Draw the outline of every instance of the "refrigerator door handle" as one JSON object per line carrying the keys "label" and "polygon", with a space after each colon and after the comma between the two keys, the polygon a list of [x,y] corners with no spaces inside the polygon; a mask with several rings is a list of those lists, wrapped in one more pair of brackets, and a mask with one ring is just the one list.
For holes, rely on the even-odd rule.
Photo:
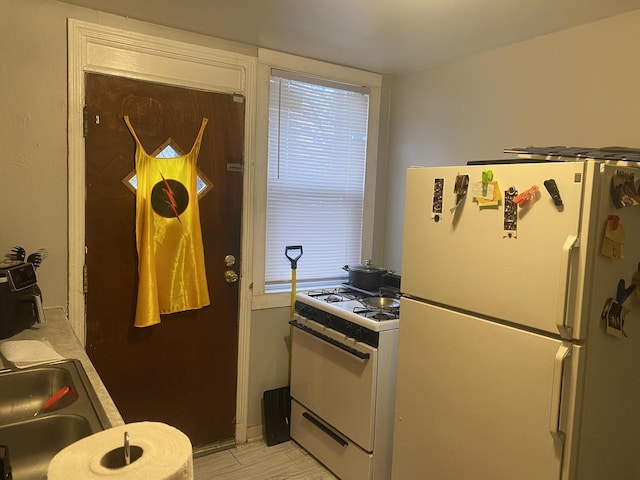
{"label": "refrigerator door handle", "polygon": [[567,338],[572,338],[566,321],[567,311],[567,298],[569,286],[569,279],[572,254],[573,250],[579,246],[579,240],[577,235],[570,235],[566,240],[562,248],[561,257],[561,270],[559,278],[558,299],[558,303],[556,311],[556,325],[560,333]]}
{"label": "refrigerator door handle", "polygon": [[553,380],[551,396],[550,422],[549,427],[550,433],[556,437],[563,438],[564,434],[561,430],[561,418],[562,398],[565,364],[567,359],[571,354],[572,344],[563,342],[556,353],[554,363]]}

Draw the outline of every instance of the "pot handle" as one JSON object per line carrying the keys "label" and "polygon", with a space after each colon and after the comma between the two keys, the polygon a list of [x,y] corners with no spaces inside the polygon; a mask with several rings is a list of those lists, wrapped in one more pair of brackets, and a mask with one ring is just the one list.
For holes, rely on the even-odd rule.
{"label": "pot handle", "polygon": [[[349,266],[347,265],[345,265],[341,268],[344,270],[348,272],[349,270]],[[640,271],[640,268],[639,269]]]}

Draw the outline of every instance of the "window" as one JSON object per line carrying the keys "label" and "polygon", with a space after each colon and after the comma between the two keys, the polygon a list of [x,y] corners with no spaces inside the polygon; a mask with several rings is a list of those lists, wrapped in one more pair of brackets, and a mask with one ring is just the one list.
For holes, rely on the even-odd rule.
{"label": "window", "polygon": [[[151,155],[157,158],[176,158],[185,154],[176,143],[175,145],[173,139],[169,138]],[[203,197],[205,193],[209,191],[212,187],[211,183],[201,171],[197,167],[196,190],[199,198]],[[135,194],[137,190],[137,177],[135,168],[122,179],[122,183]]]}
{"label": "window", "polygon": [[331,82],[273,69],[270,76],[267,185],[265,274],[265,291],[290,288],[291,265],[284,255],[286,245],[302,245],[304,253],[298,264],[296,277],[300,284],[336,283],[345,277],[344,265],[360,263],[362,248],[369,100],[368,89]]}
{"label": "window", "polygon": [[[342,267],[375,257],[372,253],[381,251],[383,236],[373,234],[381,231],[383,212],[373,206],[382,200],[375,195],[378,185],[381,198],[384,194],[384,163],[378,164],[379,133],[382,92],[382,75],[265,49],[259,49],[256,81],[254,199],[250,237],[253,247],[253,258],[245,264],[252,279],[252,309],[257,310],[290,305],[291,265],[285,256],[285,247],[289,245],[303,245],[304,253],[298,264],[296,279],[299,290],[338,282],[349,277]],[[356,212],[358,218],[354,220],[342,218],[345,211]],[[350,117],[349,122],[339,123],[345,116]],[[357,162],[351,164],[352,156],[358,157]],[[363,124],[356,128],[355,119]]]}

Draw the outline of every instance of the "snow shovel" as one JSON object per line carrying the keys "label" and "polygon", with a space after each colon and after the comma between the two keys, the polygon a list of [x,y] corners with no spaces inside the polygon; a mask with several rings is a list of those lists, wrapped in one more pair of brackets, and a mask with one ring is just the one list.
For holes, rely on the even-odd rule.
{"label": "snow shovel", "polygon": [[[264,392],[263,397],[265,420],[265,441],[268,446],[276,445],[290,440],[290,422],[289,422],[291,410],[290,387],[287,386]],[[296,276],[297,262],[303,254],[302,246],[285,246],[285,255],[291,263],[292,276],[290,320],[293,320],[295,311],[296,281]],[[292,346],[290,343],[289,352],[290,366]],[[290,339],[292,338],[293,330],[293,326],[290,326]],[[291,367],[289,367],[289,380],[291,376]]]}
{"label": "snow shovel", "polygon": [[[296,279],[297,263],[303,253],[303,249],[301,245],[296,246],[285,246],[285,256],[290,260],[292,273],[291,286],[291,320],[294,320],[295,308],[296,286]],[[290,252],[300,252],[295,256],[291,255]]]}

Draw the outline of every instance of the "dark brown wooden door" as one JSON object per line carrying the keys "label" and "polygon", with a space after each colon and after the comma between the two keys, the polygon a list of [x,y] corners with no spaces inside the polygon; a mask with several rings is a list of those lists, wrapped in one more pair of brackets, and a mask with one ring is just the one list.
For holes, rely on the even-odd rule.
{"label": "dark brown wooden door", "polygon": [[[87,247],[86,342],[87,352],[126,422],[160,421],[174,426],[187,434],[196,448],[233,441],[235,434],[239,282],[225,282],[225,271],[240,269],[242,173],[237,167],[243,156],[244,104],[238,97],[97,74],[86,74],[86,243]],[[137,259],[135,239],[135,195],[124,181],[134,169],[134,140],[123,119],[127,114],[146,152],[151,153],[169,142],[184,153],[191,149],[204,117],[209,119],[202,141],[198,164],[202,178],[212,186],[199,200],[206,269],[211,304],[199,310],[163,315],[160,324],[144,328],[133,327],[137,289]],[[227,267],[225,259],[229,254],[236,258],[235,264]]]}

